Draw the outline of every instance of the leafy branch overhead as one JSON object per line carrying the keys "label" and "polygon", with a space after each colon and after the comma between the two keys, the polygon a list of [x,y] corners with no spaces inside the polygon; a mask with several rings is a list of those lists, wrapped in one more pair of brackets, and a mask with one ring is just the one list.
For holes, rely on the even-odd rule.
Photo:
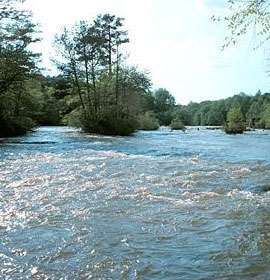
{"label": "leafy branch overhead", "polygon": [[223,21],[227,24],[228,34],[225,38],[223,49],[229,46],[237,43],[239,38],[240,37],[246,34],[250,31],[252,31],[255,42],[254,45],[254,49],[255,49],[261,46],[270,39],[270,0],[228,0],[229,10],[228,8],[229,13],[224,17],[212,16],[212,21]]}

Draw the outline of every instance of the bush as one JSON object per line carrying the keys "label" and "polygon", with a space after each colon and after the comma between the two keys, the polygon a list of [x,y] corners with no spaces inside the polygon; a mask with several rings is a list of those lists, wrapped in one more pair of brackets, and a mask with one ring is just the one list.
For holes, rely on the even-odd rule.
{"label": "bush", "polygon": [[20,117],[18,118],[14,118],[7,120],[3,118],[0,118],[0,137],[10,137],[22,135],[26,133],[36,126],[35,122],[30,118],[26,117]]}
{"label": "bush", "polygon": [[185,130],[185,127],[181,119],[177,118],[176,118],[174,119],[173,119],[170,125],[171,129],[176,130]]}
{"label": "bush", "polygon": [[153,112],[149,111],[143,114],[138,117],[138,128],[141,130],[157,130],[160,126],[158,119],[155,116]]}
{"label": "bush", "polygon": [[27,117],[22,117],[18,119],[14,122],[23,129],[27,130],[26,131],[30,130],[36,126],[36,124],[31,118]]}
{"label": "bush", "polygon": [[85,132],[105,135],[120,136],[126,136],[131,134],[137,129],[138,125],[137,120],[130,118],[116,118],[112,115],[104,116],[98,119],[85,114],[82,109],[77,108],[71,112],[63,118],[63,124],[70,126],[81,127]]}
{"label": "bush", "polygon": [[70,112],[69,114],[65,115],[62,121],[64,125],[77,127],[81,127],[81,126],[83,122],[83,111],[78,108]]}
{"label": "bush", "polygon": [[82,126],[85,132],[91,133],[95,133],[104,135],[121,136],[127,136],[131,134],[135,131],[137,127],[137,123],[135,119],[121,118],[116,119],[112,118],[106,118],[99,120],[95,120],[88,118],[83,121],[83,125]]}
{"label": "bush", "polygon": [[227,123],[225,127],[225,132],[231,134],[235,134],[242,133],[245,131],[246,127],[246,125],[244,121],[244,117],[242,113],[240,108],[231,108],[228,113],[227,116]]}
{"label": "bush", "polygon": [[157,118],[159,122],[162,126],[169,126],[173,119],[173,110],[167,110],[169,111],[162,112],[158,112],[157,114]]}

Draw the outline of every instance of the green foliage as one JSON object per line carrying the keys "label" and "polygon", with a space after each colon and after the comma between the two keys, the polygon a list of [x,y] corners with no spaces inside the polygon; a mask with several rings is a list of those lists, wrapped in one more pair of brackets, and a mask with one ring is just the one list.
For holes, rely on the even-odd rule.
{"label": "green foliage", "polygon": [[245,131],[246,127],[246,125],[244,121],[244,117],[242,113],[240,108],[232,108],[228,111],[227,118],[227,123],[225,127],[225,132],[228,133],[233,134],[242,133]]}
{"label": "green foliage", "polygon": [[[140,71],[135,67],[130,67],[124,66],[124,61],[123,56],[120,52],[121,45],[128,42],[127,31],[122,29],[123,23],[123,19],[112,15],[107,14],[103,15],[99,15],[92,24],[85,22],[81,22],[70,29],[65,28],[61,34],[56,36],[54,42],[58,55],[58,60],[56,64],[63,75],[67,77],[72,86],[72,93],[77,95],[77,98],[71,95],[67,98],[67,102],[72,109],[72,113],[63,120],[67,123],[79,123],[84,130],[88,132],[117,135],[126,135],[135,131],[136,127],[136,117],[141,111],[141,105],[145,95],[149,90],[151,83],[146,73]],[[80,116],[78,122],[73,119]],[[75,112],[81,112],[79,115]],[[133,119],[134,124],[131,123]]]}
{"label": "green foliage", "polygon": [[225,42],[223,48],[236,44],[239,38],[244,35],[251,29],[256,37],[256,44],[253,48],[257,48],[269,40],[270,22],[269,0],[251,0],[247,1],[237,0],[228,0],[229,7],[227,15],[223,19],[214,15],[212,18],[215,21],[219,21],[223,20],[227,24],[228,32],[229,30],[228,36],[225,37]]}
{"label": "green foliage", "polygon": [[268,104],[264,110],[262,114],[261,123],[263,124],[263,128],[268,129],[270,129],[270,104]]}
{"label": "green foliage", "polygon": [[8,137],[22,135],[24,134],[33,128],[36,124],[31,118],[25,117],[15,117],[6,119],[2,117],[0,120],[0,137]]}
{"label": "green foliage", "polygon": [[205,101],[198,104],[196,103],[191,103],[184,109],[189,112],[190,122],[189,124],[195,125],[212,126],[220,126],[224,124],[226,119],[227,108],[228,106],[224,100],[219,100],[221,101]]}
{"label": "green foliage", "polygon": [[95,133],[99,134],[117,136],[127,136],[131,134],[135,131],[137,127],[137,123],[135,119],[127,118],[107,118],[103,119],[99,119],[97,120],[91,119],[84,119],[83,128],[86,131],[91,133]]}
{"label": "green foliage", "polygon": [[23,1],[9,0],[2,0],[0,3],[0,136],[21,134],[24,133],[33,126],[33,122],[29,119],[32,103],[31,98],[26,89],[26,82],[37,70],[36,64],[39,57],[39,54],[32,52],[29,45],[31,45],[39,40],[36,36],[36,26],[32,23],[30,13],[15,8],[17,2],[21,2]]}
{"label": "green foliage", "polygon": [[84,121],[83,114],[82,110],[80,108],[76,108],[64,116],[62,121],[63,123],[64,124],[68,126],[80,127]]}
{"label": "green foliage", "polygon": [[170,125],[171,129],[176,130],[185,130],[185,127],[181,119],[180,118],[176,118],[174,119],[173,119]]}
{"label": "green foliage", "polygon": [[264,125],[261,120],[263,110],[270,102],[270,93],[263,93],[265,94],[258,93],[254,96],[247,95],[243,93],[239,94],[229,98],[216,101],[204,101],[200,103],[194,103],[192,102],[186,106],[181,106],[181,110],[185,110],[188,114],[187,113],[188,119],[187,117],[188,122],[181,117],[185,125],[221,126],[225,126],[228,112],[231,108],[241,108],[244,120],[250,127],[255,128],[264,128]]}
{"label": "green foliage", "polygon": [[162,88],[160,88],[154,92],[155,104],[154,112],[157,114],[157,117],[161,125],[165,125],[166,126],[170,125],[171,122],[173,118],[173,113],[175,106],[175,99],[166,89]]}
{"label": "green foliage", "polygon": [[152,111],[148,111],[138,116],[138,129],[143,130],[157,130],[160,126],[159,122],[155,115]]}
{"label": "green foliage", "polygon": [[160,112],[165,112],[169,110],[175,106],[175,99],[166,89],[162,88],[159,89],[154,92],[154,94],[156,110]]}
{"label": "green foliage", "polygon": [[176,108],[175,100],[173,96],[166,89],[162,88],[160,88],[152,93],[148,92],[145,93],[143,97],[143,104],[142,106],[143,112],[151,111],[154,112],[161,126],[162,125],[169,125],[174,117],[174,112]]}
{"label": "green foliage", "polygon": [[[253,36],[256,37],[254,48],[255,49],[261,46],[270,39],[270,0],[251,0],[247,1],[237,0],[228,0],[229,7],[227,15],[223,19],[227,25],[228,29],[228,36],[225,37],[225,42],[223,48],[225,48],[232,44],[236,44],[239,38],[251,31],[253,32]],[[256,128],[270,128],[268,124],[268,110],[263,108],[269,104],[268,94],[262,95],[260,91],[259,91],[254,98],[242,98],[241,93],[238,97],[240,101],[245,101],[245,104],[238,104],[247,120],[249,127]],[[213,21],[221,21],[221,18],[213,16]]]}
{"label": "green foliage", "polygon": [[61,118],[62,120],[63,111],[65,111],[66,105],[63,99],[62,100],[55,97],[54,92],[54,88],[48,85],[47,79],[41,76],[33,78],[35,79],[30,79],[25,82],[25,89],[29,97],[29,101],[25,107],[25,111],[29,109],[28,115],[40,125],[58,125],[62,124]]}
{"label": "green foliage", "polygon": [[94,22],[93,26],[88,30],[88,35],[91,30],[94,34],[94,38],[91,34],[90,37],[92,36],[91,41],[97,44],[100,44],[101,50],[100,49],[101,59],[103,60],[102,64],[105,66],[108,66],[108,70],[110,74],[112,73],[114,61],[113,60],[113,55],[118,53],[118,47],[122,44],[129,42],[128,35],[127,31],[122,29],[123,23],[124,18],[117,17],[114,15],[106,14],[98,15]]}
{"label": "green foliage", "polygon": [[262,105],[261,105],[257,102],[253,102],[255,103],[252,103],[246,115],[247,117],[247,122],[250,128],[255,128],[260,126],[260,122],[262,111]]}
{"label": "green foliage", "polygon": [[188,110],[187,110],[186,106],[178,105],[174,108],[172,115],[173,116],[173,120],[176,119],[180,119],[184,126],[185,125],[191,124],[191,118],[192,120],[191,112]]}
{"label": "green foliage", "polygon": [[[270,129],[269,116],[270,94],[258,92],[254,97],[242,93],[223,100],[192,103],[185,106],[177,105],[173,96],[163,87],[151,93],[151,82],[148,77],[148,73],[140,71],[135,66],[127,66],[121,49],[123,44],[129,41],[127,31],[123,29],[123,19],[110,14],[100,15],[91,23],[81,21],[70,29],[64,28],[62,33],[55,37],[55,46],[58,60],[55,62],[62,75],[55,77],[44,77],[38,73],[37,63],[40,55],[33,52],[29,46],[38,41],[36,27],[32,22],[30,13],[17,9],[19,0],[1,0],[0,5],[0,136],[13,135],[25,133],[35,125],[57,125],[62,124],[79,126],[89,132],[116,135],[127,135],[138,129],[156,129],[161,125],[170,125],[174,129],[181,128],[186,125],[205,125],[224,126],[228,115],[227,131],[241,131],[245,123],[254,128],[260,127]],[[265,28],[261,35],[267,34],[269,27],[266,20],[268,13],[267,8],[264,15],[259,14],[269,1],[230,1],[232,6],[242,5],[242,10],[235,10],[238,14],[226,19],[230,25],[233,36],[238,36],[246,30],[237,33],[238,28],[251,16],[251,24],[254,16],[259,16],[258,23]],[[235,112],[231,113],[230,108],[241,108],[242,116]]]}

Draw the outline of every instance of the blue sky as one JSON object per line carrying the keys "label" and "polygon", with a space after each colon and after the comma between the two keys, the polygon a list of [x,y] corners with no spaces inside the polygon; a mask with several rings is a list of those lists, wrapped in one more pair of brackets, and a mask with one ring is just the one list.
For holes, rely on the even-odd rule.
{"label": "blue sky", "polygon": [[50,58],[55,54],[51,46],[54,34],[60,31],[63,25],[71,26],[75,22],[83,19],[91,21],[95,18],[97,14],[111,13],[125,18],[125,27],[129,31],[130,43],[125,49],[129,55],[128,59],[130,63],[137,65],[140,69],[149,71],[155,88],[165,87],[176,97],[177,103],[186,104],[191,101],[198,102],[205,100],[214,100],[227,97],[242,92],[249,94],[255,94],[259,88],[264,92],[270,89],[269,83],[270,79],[266,72],[270,68],[267,62],[268,54],[264,47],[254,52],[252,46],[254,39],[253,34],[249,34],[240,40],[238,44],[221,51],[222,44],[226,35],[226,25],[213,22],[209,19],[213,14],[222,16],[228,12],[226,0],[95,0],[26,0],[25,6],[33,11],[35,21],[40,22],[44,40],[36,47],[38,51],[42,52],[45,66],[51,68]]}

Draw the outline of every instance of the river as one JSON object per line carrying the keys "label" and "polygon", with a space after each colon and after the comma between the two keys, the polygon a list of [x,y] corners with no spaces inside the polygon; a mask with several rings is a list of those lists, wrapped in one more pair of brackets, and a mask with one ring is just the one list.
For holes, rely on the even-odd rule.
{"label": "river", "polygon": [[42,127],[23,137],[4,139],[0,142],[0,279],[270,279],[270,192],[266,192],[266,185],[270,186],[270,132],[264,131],[247,132],[241,135],[227,135],[219,130],[189,128],[186,132],[163,130],[151,132],[139,132],[129,137],[109,137],[85,134],[78,129],[63,127]]}

